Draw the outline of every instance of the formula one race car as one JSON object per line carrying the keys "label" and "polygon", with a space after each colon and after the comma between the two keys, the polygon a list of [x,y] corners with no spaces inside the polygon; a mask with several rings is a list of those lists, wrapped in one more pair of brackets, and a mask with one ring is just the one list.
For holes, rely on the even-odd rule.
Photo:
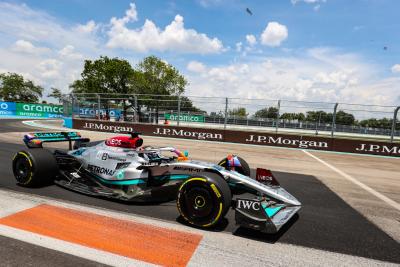
{"label": "formula one race car", "polygon": [[[28,148],[17,153],[14,157],[12,167],[17,182],[22,186],[31,187],[54,183],[65,188],[88,195],[111,198],[126,201],[146,202],[176,200],[178,210],[183,219],[189,224],[202,228],[212,227],[218,224],[230,208],[234,208],[236,224],[268,233],[275,233],[300,209],[301,203],[283,188],[279,184],[270,171],[263,169],[257,169],[256,179],[251,178],[249,165],[239,156],[230,155],[217,164],[187,159],[188,155],[172,147],[142,147],[143,141],[136,132],[109,138],[104,141],[93,143],[87,138],[82,138],[78,132],[59,132],[55,133],[33,133],[25,135],[24,141]],[[69,151],[43,149],[44,142],[63,142],[69,142]]]}

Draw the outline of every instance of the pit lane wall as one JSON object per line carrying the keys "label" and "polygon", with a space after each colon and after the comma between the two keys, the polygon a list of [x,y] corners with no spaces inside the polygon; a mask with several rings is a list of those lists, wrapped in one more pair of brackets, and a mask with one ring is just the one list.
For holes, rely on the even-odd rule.
{"label": "pit lane wall", "polygon": [[258,145],[274,146],[303,149],[308,149],[330,151],[364,154],[387,156],[400,157],[400,144],[396,143],[369,141],[353,139],[334,138],[311,136],[295,135],[247,131],[216,129],[210,129],[187,127],[182,127],[163,125],[157,125],[133,123],[116,122],[79,119],[73,119],[72,124],[73,128],[83,130],[88,130],[104,132],[116,132],[135,131],[140,132],[145,135],[152,136],[189,139],[224,142]]}

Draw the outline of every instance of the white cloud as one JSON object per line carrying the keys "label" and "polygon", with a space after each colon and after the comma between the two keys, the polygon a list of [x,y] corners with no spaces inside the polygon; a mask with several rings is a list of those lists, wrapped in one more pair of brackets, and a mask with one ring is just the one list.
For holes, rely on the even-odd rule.
{"label": "white cloud", "polygon": [[64,59],[75,60],[83,59],[83,55],[75,52],[75,47],[71,45],[67,45],[58,52],[60,56]]}
{"label": "white cloud", "polygon": [[246,35],[246,40],[250,46],[252,46],[256,44],[257,42],[256,37],[254,35],[250,34],[248,35]]}
{"label": "white cloud", "polygon": [[202,6],[206,8],[211,6],[215,6],[220,4],[224,1],[222,0],[198,0],[198,3]]}
{"label": "white cloud", "polygon": [[97,47],[97,39],[89,35],[83,34],[74,27],[65,26],[56,20],[56,19],[41,11],[34,10],[23,4],[15,4],[0,2],[0,31],[3,35],[14,38],[17,40],[24,40],[33,43],[45,43],[47,48],[60,47],[64,46],[67,41],[74,44],[79,44],[79,47],[92,51]]}
{"label": "white cloud", "polygon": [[400,73],[400,64],[397,64],[393,65],[391,69],[392,73]]}
{"label": "white cloud", "polygon": [[14,47],[14,51],[21,52],[29,53],[33,53],[35,51],[35,47],[34,46],[31,42],[23,40],[17,40]]}
{"label": "white cloud", "polygon": [[122,30],[125,28],[125,24],[129,22],[134,22],[138,20],[136,6],[133,2],[132,4],[131,2],[130,7],[125,13],[125,16],[119,19],[115,17],[111,18],[111,24],[113,28],[116,28],[116,30]]}
{"label": "white cloud", "polygon": [[155,25],[155,23],[150,20],[146,20],[143,26],[139,28],[135,28],[131,29],[126,26],[127,22],[137,19],[136,13],[132,9],[135,5],[131,5],[131,11],[124,17],[120,19],[114,18],[111,19],[111,28],[108,32],[109,39],[107,45],[109,48],[120,48],[129,49],[137,52],[160,51],[173,51],[177,53],[197,53],[202,54],[217,53],[223,51],[223,46],[221,41],[216,38],[209,38],[205,33],[199,33],[193,29],[186,29],[184,26],[184,19],[181,15],[176,15],[173,21],[162,30]]}
{"label": "white cloud", "polygon": [[280,99],[306,101],[339,102],[350,103],[364,103],[380,105],[398,105],[400,98],[397,88],[400,78],[380,78],[375,75],[380,67],[368,63],[357,55],[340,53],[328,48],[316,48],[304,52],[302,57],[272,57],[252,59],[220,66],[206,66],[201,73],[192,74],[188,75],[190,84],[187,95],[203,95],[219,97],[234,96],[240,98],[265,99]]}
{"label": "white cloud", "polygon": [[[46,96],[50,87],[56,87],[61,89],[65,94],[69,91],[68,86],[71,82],[78,78],[80,73],[83,68],[83,58],[96,58],[100,55],[111,55],[101,47],[96,35],[82,32],[77,26],[66,25],[44,12],[32,9],[25,4],[20,4],[0,2],[0,31],[2,36],[0,39],[0,69],[3,71],[20,73],[25,77],[46,88],[44,94]],[[93,23],[87,23],[88,28],[92,27]]]}
{"label": "white cloud", "polygon": [[237,52],[241,52],[242,50],[242,46],[243,46],[242,42],[239,42],[235,44],[236,50]]}
{"label": "white cloud", "polygon": [[291,3],[294,5],[298,4],[296,3],[300,3],[302,2],[306,4],[309,4],[314,5],[313,10],[315,11],[319,11],[320,7],[321,9],[321,4],[325,3],[328,1],[326,0],[291,0]]}
{"label": "white cloud", "polygon": [[96,32],[99,27],[99,25],[96,25],[96,24],[92,19],[85,24],[81,24],[76,27],[77,31],[84,34],[88,34]]}
{"label": "white cloud", "polygon": [[192,72],[197,73],[203,73],[206,69],[205,65],[203,63],[196,61],[190,61],[187,66],[187,69]]}
{"label": "white cloud", "polygon": [[325,3],[328,0],[291,0],[291,3],[294,5],[300,2],[303,2],[307,4]]}
{"label": "white cloud", "polygon": [[261,42],[262,44],[267,46],[274,47],[280,46],[283,41],[287,39],[288,35],[288,31],[286,26],[281,24],[277,22],[269,22],[267,26],[261,35]]}
{"label": "white cloud", "polygon": [[13,46],[12,49],[13,51],[18,52],[30,54],[36,54],[48,52],[50,50],[47,48],[34,46],[31,42],[24,40],[17,40]]}
{"label": "white cloud", "polygon": [[52,59],[47,59],[39,63],[38,67],[41,72],[41,77],[49,79],[56,79],[60,78],[61,75],[60,70],[61,72],[62,62],[56,59],[50,58]]}

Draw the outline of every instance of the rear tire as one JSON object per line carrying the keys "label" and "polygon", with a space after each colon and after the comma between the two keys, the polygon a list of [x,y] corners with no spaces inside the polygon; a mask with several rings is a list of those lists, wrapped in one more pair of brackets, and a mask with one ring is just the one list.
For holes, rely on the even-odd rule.
{"label": "rear tire", "polygon": [[45,149],[38,148],[36,149],[32,149],[20,151],[15,155],[12,164],[14,176],[20,186],[33,187],[48,184],[53,181],[58,173],[58,166],[55,158],[53,154],[49,151]]}
{"label": "rear tire", "polygon": [[208,228],[216,225],[223,219],[231,205],[232,195],[229,187],[226,181],[218,175],[207,175],[203,176],[193,177],[185,181],[180,187],[178,191],[177,203],[178,211],[186,222],[192,225],[202,228]]}

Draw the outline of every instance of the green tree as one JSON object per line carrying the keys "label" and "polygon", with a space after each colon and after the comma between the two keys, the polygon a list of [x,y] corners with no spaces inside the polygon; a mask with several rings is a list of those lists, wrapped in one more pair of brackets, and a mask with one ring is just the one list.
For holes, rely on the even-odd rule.
{"label": "green tree", "polygon": [[93,95],[84,95],[86,94],[101,93],[101,97],[103,97],[100,104],[108,110],[109,106],[109,101],[103,98],[112,97],[116,97],[120,98],[117,102],[122,105],[124,115],[126,120],[126,110],[134,104],[134,101],[130,98],[121,95],[135,93],[134,80],[137,75],[135,71],[127,60],[116,58],[110,58],[106,56],[102,56],[98,59],[94,60],[85,60],[84,68],[81,74],[81,79],[74,81],[70,86],[73,93],[78,94],[79,101],[84,102],[89,99],[88,103],[98,103],[94,98],[93,100]]}
{"label": "green tree", "polygon": [[23,76],[15,73],[2,73],[0,76],[0,98],[5,101],[26,102],[37,102],[42,95],[43,87],[36,85],[30,80],[25,79]]}
{"label": "green tree", "polygon": [[[116,97],[116,94],[142,94],[138,97],[137,105],[139,114],[143,108],[156,107],[158,113],[159,107],[166,110],[177,109],[178,97],[184,92],[185,88],[188,83],[183,75],[181,75],[177,69],[171,65],[154,56],[145,57],[134,69],[127,60],[116,58],[110,58],[103,56],[96,60],[86,60],[81,75],[81,79],[74,81],[70,86],[73,93],[102,93],[101,97]],[[116,105],[122,105],[124,111],[133,107],[135,102],[133,97],[128,97],[125,95]],[[189,99],[181,96],[181,109],[186,110],[200,111]],[[109,101],[102,101],[106,106],[108,108]],[[92,98],[92,103],[97,101]],[[155,97],[152,95],[162,95]],[[85,100],[84,96],[81,100]]]}
{"label": "green tree", "polygon": [[331,116],[327,113],[323,111],[307,111],[306,114],[306,120],[312,122],[329,123],[331,123]]}
{"label": "green tree", "polygon": [[245,108],[243,107],[239,107],[237,108],[233,108],[235,109],[228,110],[228,114],[229,116],[246,117],[248,116],[248,113],[247,113]]}
{"label": "green tree", "polygon": [[48,93],[48,97],[51,97],[57,99],[59,103],[62,103],[62,93],[60,89],[52,87],[51,89],[52,91],[49,95]]}
{"label": "green tree", "polygon": [[[391,119],[385,118],[379,119],[373,118],[369,118],[371,119],[366,119],[359,122],[359,125],[364,127],[379,128],[391,129],[393,120]],[[396,129],[398,129],[397,126]]]}
{"label": "green tree", "polygon": [[144,94],[167,95],[179,95],[184,92],[185,88],[188,83],[184,76],[180,74],[178,70],[174,67],[155,56],[149,56],[142,61],[138,64],[136,70],[141,74],[136,77],[139,87],[139,93]]}
{"label": "green tree", "polygon": [[296,113],[295,119],[299,121],[304,121],[306,118],[304,114],[302,113]]}
{"label": "green tree", "polygon": [[135,71],[127,60],[116,58],[110,58],[102,55],[99,59],[93,61],[91,60],[85,60],[84,68],[81,74],[81,79],[73,82],[70,86],[73,93],[91,93],[122,94],[134,93],[132,80],[135,76]]}
{"label": "green tree", "polygon": [[280,117],[280,119],[282,119],[286,121],[290,121],[288,122],[295,120],[296,118],[296,114],[294,113],[283,113]]}
{"label": "green tree", "polygon": [[355,119],[354,115],[345,112],[341,110],[336,113],[336,124],[343,125],[354,125],[355,123]]}
{"label": "green tree", "polygon": [[221,111],[217,112],[213,111],[214,112],[210,112],[210,117],[214,118],[218,118],[220,119],[224,118],[224,113]]}
{"label": "green tree", "polygon": [[[160,108],[166,110],[177,109],[177,104],[178,96],[184,92],[185,88],[188,83],[184,76],[180,74],[176,68],[155,56],[150,56],[143,59],[135,68],[137,72],[134,79],[136,89],[139,94],[146,94],[157,95],[156,99],[152,96],[145,96],[147,95],[140,96],[139,108],[143,106],[152,107],[156,107],[156,117],[158,122],[158,114]],[[185,105],[194,106],[190,103],[189,105],[189,99],[185,99]]]}
{"label": "green tree", "polygon": [[259,110],[255,112],[254,117],[257,118],[277,118],[278,113],[278,109],[275,107],[271,107],[267,108],[264,108]]}
{"label": "green tree", "polygon": [[181,111],[187,111],[199,113],[204,113],[206,112],[202,110],[195,106],[194,105],[192,101],[187,97],[185,96],[181,96]]}

